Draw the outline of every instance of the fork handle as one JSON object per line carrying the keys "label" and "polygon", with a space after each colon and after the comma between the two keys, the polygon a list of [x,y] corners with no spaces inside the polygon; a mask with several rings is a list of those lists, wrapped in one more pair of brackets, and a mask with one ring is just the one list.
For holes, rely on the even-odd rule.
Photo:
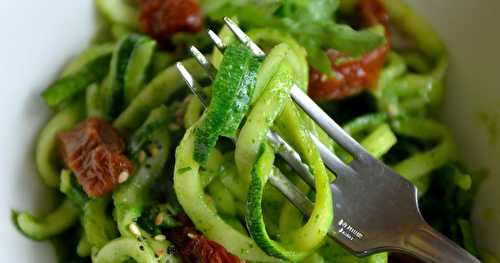
{"label": "fork handle", "polygon": [[438,232],[427,224],[422,224],[407,236],[404,241],[404,249],[409,253],[427,262],[434,263],[450,263],[454,262],[473,263],[480,263],[480,261],[465,250]]}

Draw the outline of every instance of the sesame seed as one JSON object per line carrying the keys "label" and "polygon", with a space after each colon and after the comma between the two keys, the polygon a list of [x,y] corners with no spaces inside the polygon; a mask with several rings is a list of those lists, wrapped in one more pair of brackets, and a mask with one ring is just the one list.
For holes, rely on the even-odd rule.
{"label": "sesame seed", "polygon": [[165,213],[164,212],[160,212],[155,218],[155,225],[157,225],[158,226],[162,224],[165,216]]}
{"label": "sesame seed", "polygon": [[322,82],[326,82],[328,80],[328,76],[325,74],[321,74],[320,81]]}
{"label": "sesame seed", "polygon": [[139,237],[140,235],[141,237],[141,233],[139,227],[136,225],[138,224],[132,223],[129,226],[129,230],[135,235]]}
{"label": "sesame seed", "polygon": [[196,237],[196,235],[191,233],[187,233],[187,236],[191,239],[195,239]]}
{"label": "sesame seed", "polygon": [[124,171],[122,172],[121,172],[119,176],[118,181],[120,184],[126,182],[129,177],[129,173],[128,171]]}
{"label": "sesame seed", "polygon": [[159,234],[161,235],[157,235],[153,238],[158,241],[162,241],[166,240],[166,236],[164,235],[163,235]]}

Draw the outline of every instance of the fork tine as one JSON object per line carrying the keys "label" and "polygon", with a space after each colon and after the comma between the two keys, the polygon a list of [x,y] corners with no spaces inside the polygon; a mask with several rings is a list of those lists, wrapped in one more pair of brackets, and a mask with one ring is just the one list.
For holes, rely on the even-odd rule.
{"label": "fork tine", "polygon": [[207,30],[209,31],[207,32],[209,37],[212,41],[216,47],[219,51],[223,51],[226,47],[223,42],[221,38],[215,32],[211,30]]}
{"label": "fork tine", "polygon": [[207,73],[209,77],[212,81],[214,80],[217,73],[217,70],[213,65],[195,46],[191,46],[189,50],[190,52],[197,61]]}
{"label": "fork tine", "polygon": [[305,215],[309,216],[312,212],[313,208],[313,204],[301,190],[295,185],[284,175],[283,175],[279,169],[273,169],[270,177],[269,178],[269,182],[274,186],[300,211]]}
{"label": "fork tine", "polygon": [[178,71],[181,75],[187,85],[194,95],[195,94],[200,100],[200,101],[204,107],[207,107],[208,100],[205,95],[201,90],[201,86],[193,77],[181,62],[176,62],[176,67]]}
{"label": "fork tine", "polygon": [[299,154],[282,138],[276,133],[270,130],[267,135],[268,140],[270,141],[274,149],[277,149],[278,154],[291,166],[304,181],[309,186],[313,189],[315,189],[315,182],[314,177],[310,174],[309,166],[303,163],[301,158]]}
{"label": "fork tine", "polygon": [[224,20],[229,29],[230,29],[237,38],[238,40],[244,44],[251,50],[254,55],[260,58],[264,58],[266,55],[263,50],[250,39],[251,38],[239,28],[236,23],[229,18],[224,16]]}
{"label": "fork tine", "polygon": [[369,158],[370,156],[362,146],[349,135],[332,119],[306,94],[298,87],[294,84],[290,92],[292,98],[314,121],[332,138],[340,145],[357,159]]}
{"label": "fork tine", "polygon": [[315,136],[311,133],[311,138],[318,149],[320,153],[322,159],[326,166],[332,171],[339,176],[354,176],[358,173],[350,166],[344,163],[339,157],[334,154]]}

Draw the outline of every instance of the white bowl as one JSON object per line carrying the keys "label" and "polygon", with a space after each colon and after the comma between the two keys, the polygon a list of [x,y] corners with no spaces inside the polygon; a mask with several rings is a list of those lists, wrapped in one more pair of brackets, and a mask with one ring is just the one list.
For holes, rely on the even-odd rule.
{"label": "white bowl", "polygon": [[[2,152],[0,150],[0,162],[3,172],[0,185],[2,201],[0,205],[0,256],[20,263],[31,262],[54,262],[54,253],[49,243],[31,241],[18,233],[10,219],[11,208],[39,212],[50,205],[46,197],[50,195],[36,175],[33,163],[33,142],[40,127],[47,119],[48,110],[38,95],[54,78],[66,61],[86,46],[94,31],[94,16],[93,1],[39,0],[0,0],[0,23],[2,27],[0,41],[0,75],[2,82],[0,94]],[[448,78],[448,84],[442,117],[454,132],[464,160],[473,171],[488,171],[490,178],[482,184],[479,194],[476,198],[473,218],[475,234],[480,248],[486,249],[500,257],[500,207],[498,203],[500,199],[500,123],[500,75],[497,64],[500,59],[500,28],[497,23],[500,10],[500,2],[496,0],[480,0],[476,1],[460,0],[410,0],[418,12],[429,19],[449,47],[451,63]]]}

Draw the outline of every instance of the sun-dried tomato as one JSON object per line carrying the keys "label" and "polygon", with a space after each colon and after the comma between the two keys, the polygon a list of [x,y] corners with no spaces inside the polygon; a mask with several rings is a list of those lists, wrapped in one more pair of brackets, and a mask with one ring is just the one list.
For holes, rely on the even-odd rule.
{"label": "sun-dried tomato", "polygon": [[[346,58],[346,55],[331,49],[326,52],[331,62],[334,76],[329,76],[315,69],[310,69],[309,88],[308,93],[313,98],[317,100],[321,100],[342,99],[349,96],[357,94],[366,89],[374,87],[384,63],[386,55],[390,49],[389,42],[381,46],[357,59],[348,59],[344,62],[338,63],[339,58]],[[384,25],[387,39],[390,37],[389,24],[389,17],[383,5],[377,0],[361,0],[358,4],[358,14],[360,18],[360,24],[363,26],[371,26],[379,24]]]}
{"label": "sun-dried tomato", "polygon": [[197,0],[139,0],[140,14],[139,21],[141,29],[146,33],[160,42],[163,42],[169,39],[174,33],[181,32],[198,32],[202,30],[203,26],[203,20],[200,6]]}
{"label": "sun-dried tomato", "polygon": [[244,262],[237,257],[231,254],[222,246],[213,241],[208,239],[199,232],[195,228],[191,221],[184,215],[177,216],[179,221],[183,222],[184,226],[169,230],[167,234],[169,240],[173,242],[176,248],[177,253],[182,259],[183,263],[242,263]]}
{"label": "sun-dried tomato", "polygon": [[352,59],[338,65],[335,62],[340,58],[345,57],[340,52],[331,49],[326,52],[332,63],[332,70],[336,73],[331,78],[325,74],[314,69],[310,70],[309,89],[308,93],[311,97],[317,100],[341,99],[353,95],[357,94],[367,88],[373,87],[377,80],[384,63],[386,54],[389,49],[388,45],[384,45],[357,59]]}
{"label": "sun-dried tomato", "polygon": [[[389,16],[385,8],[382,3],[378,0],[360,0],[357,7],[357,11],[360,19],[361,26],[368,27],[381,24],[387,29],[389,28]],[[386,34],[390,32],[389,30],[386,30]]]}
{"label": "sun-dried tomato", "polygon": [[77,125],[73,130],[58,134],[59,147],[63,159],[67,167],[71,169],[75,174],[79,183],[90,197],[99,197],[113,190],[119,183],[119,177],[123,173],[131,174],[133,169],[132,164],[123,153],[124,148],[124,144],[117,131],[109,124],[97,118],[90,118]]}

